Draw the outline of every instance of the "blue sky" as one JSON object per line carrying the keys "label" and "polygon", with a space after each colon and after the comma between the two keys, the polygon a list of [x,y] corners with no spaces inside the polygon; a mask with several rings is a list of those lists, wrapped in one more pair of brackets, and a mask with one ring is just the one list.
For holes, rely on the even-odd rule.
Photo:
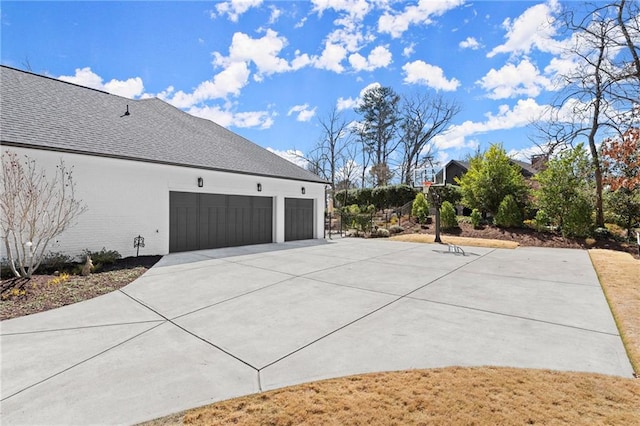
{"label": "blue sky", "polygon": [[523,159],[532,153],[530,121],[540,115],[554,94],[552,80],[563,64],[559,43],[563,40],[552,22],[565,4],[555,0],[545,2],[452,0],[411,2],[384,0],[369,2],[362,0],[271,1],[247,0],[222,2],[200,1],[55,2],[3,1],[0,6],[2,39],[1,64],[39,73],[133,98],[156,96],[192,114],[210,119],[279,154],[293,149],[307,154],[322,136],[318,120],[337,106],[348,120],[358,119],[353,110],[362,91],[374,83],[392,87],[399,94],[421,92],[457,100],[463,108],[446,133],[436,140],[441,160],[460,159],[497,141],[514,156]]}

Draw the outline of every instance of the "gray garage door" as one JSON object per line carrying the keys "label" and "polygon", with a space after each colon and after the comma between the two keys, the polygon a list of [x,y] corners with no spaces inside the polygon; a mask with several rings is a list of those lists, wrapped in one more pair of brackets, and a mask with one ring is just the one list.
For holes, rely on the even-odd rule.
{"label": "gray garage door", "polygon": [[170,224],[169,251],[174,252],[236,246],[266,243],[272,242],[272,225],[273,210],[271,197],[259,197],[213,194],[203,194],[179,192],[170,192]]}
{"label": "gray garage door", "polygon": [[290,241],[308,239],[313,239],[313,199],[303,199],[285,198],[285,241]]}

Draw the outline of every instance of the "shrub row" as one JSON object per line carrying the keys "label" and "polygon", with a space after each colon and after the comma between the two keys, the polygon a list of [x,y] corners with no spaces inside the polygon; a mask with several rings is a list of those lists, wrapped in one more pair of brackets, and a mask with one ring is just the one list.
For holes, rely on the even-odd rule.
{"label": "shrub row", "polygon": [[402,206],[407,203],[413,200],[418,192],[417,190],[405,184],[400,185],[384,186],[373,188],[351,189],[345,192],[344,190],[336,192],[335,197],[340,206],[358,205],[363,206],[373,205],[377,210],[382,209]]}

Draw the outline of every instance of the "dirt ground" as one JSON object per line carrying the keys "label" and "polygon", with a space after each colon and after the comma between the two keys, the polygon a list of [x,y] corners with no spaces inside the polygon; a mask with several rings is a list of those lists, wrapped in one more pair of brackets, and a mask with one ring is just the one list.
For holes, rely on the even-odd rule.
{"label": "dirt ground", "polygon": [[[608,239],[580,238],[566,238],[558,233],[550,232],[538,232],[529,228],[499,228],[495,226],[486,225],[477,230],[469,223],[459,222],[459,228],[440,231],[444,235],[451,235],[463,237],[504,240],[517,242],[521,246],[528,246],[583,249],[599,248],[627,252],[638,258],[638,247],[635,243],[626,243],[612,238]],[[403,221],[402,225],[405,229],[405,233],[413,233],[417,232],[435,234],[435,226],[432,224],[425,227],[410,221]]]}
{"label": "dirt ground", "polygon": [[5,283],[11,282],[16,284],[11,290],[3,291],[0,302],[0,320],[4,320],[48,310],[106,294],[127,285],[145,272],[159,260],[162,256],[141,256],[119,259],[113,264],[102,267],[100,271],[87,276],[65,274],[64,270],[57,272],[39,274],[38,270],[30,279],[23,279],[9,278],[1,281],[3,288]]}

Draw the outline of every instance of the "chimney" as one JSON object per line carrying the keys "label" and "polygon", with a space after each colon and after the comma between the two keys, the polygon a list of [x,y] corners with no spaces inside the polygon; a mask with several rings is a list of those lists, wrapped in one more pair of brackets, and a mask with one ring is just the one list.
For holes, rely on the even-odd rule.
{"label": "chimney", "polygon": [[532,168],[533,168],[537,171],[541,171],[545,169],[546,169],[547,164],[548,160],[548,155],[546,154],[539,154],[535,155],[531,155],[531,162]]}

